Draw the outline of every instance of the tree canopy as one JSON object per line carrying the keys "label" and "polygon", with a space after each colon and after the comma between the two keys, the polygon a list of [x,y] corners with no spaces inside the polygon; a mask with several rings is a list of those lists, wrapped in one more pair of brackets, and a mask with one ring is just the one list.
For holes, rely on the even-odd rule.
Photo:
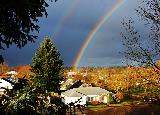
{"label": "tree canopy", "polygon": [[[141,20],[145,22],[145,28],[149,29],[143,33],[141,33],[134,25],[135,23],[131,17],[129,20],[123,20],[122,24],[124,31],[121,33],[124,46],[125,46],[124,54],[126,58],[141,66],[148,68],[150,68],[145,76],[141,73],[140,75],[143,76],[144,81],[142,82],[147,82],[150,86],[154,85],[154,88],[158,86],[159,88],[159,83],[160,67],[158,63],[160,59],[160,0],[144,0],[137,9],[136,11],[139,16]],[[158,90],[155,90],[156,91],[158,92]]]}
{"label": "tree canopy", "polygon": [[[1,0],[0,3],[0,49],[5,49],[5,47],[9,47],[12,44],[16,44],[17,47],[20,48],[27,44],[27,42],[34,42],[37,37],[37,36],[32,34],[31,32],[35,31],[39,31],[39,25],[37,24],[39,17],[47,16],[47,13],[46,8],[50,5],[45,1],[47,0],[13,0],[15,1],[9,0]],[[55,0],[56,3],[57,0]],[[49,0],[51,1],[53,0]]]}
{"label": "tree canopy", "polygon": [[[6,89],[6,93],[1,97],[0,98],[0,114],[8,114],[15,115],[13,114],[19,115],[24,114],[31,115],[35,114],[37,115],[56,114],[60,114],[65,113],[66,106],[59,100],[58,98],[56,103],[50,103],[52,102],[48,99],[49,95],[50,97],[51,91],[56,92],[60,91],[60,83],[63,78],[63,62],[60,58],[60,54],[59,54],[51,40],[52,39],[46,38],[44,41],[37,50],[37,51],[34,58],[33,59],[31,67],[31,78],[25,79],[26,75],[22,77],[18,78],[17,82],[13,84],[13,89],[9,90]],[[29,67],[26,68],[30,68],[30,65]]]}

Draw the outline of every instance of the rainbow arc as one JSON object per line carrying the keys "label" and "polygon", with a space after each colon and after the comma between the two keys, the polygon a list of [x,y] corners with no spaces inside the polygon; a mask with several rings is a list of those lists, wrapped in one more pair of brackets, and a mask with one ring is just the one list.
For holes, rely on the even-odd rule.
{"label": "rainbow arc", "polygon": [[105,21],[109,19],[109,18],[119,7],[123,5],[126,0],[118,0],[118,2],[111,8],[109,12],[107,10],[107,13],[98,21],[93,29],[89,34],[84,43],[80,49],[72,65],[72,67],[78,67],[78,65],[86,49],[90,42],[94,37],[98,31],[105,22]]}

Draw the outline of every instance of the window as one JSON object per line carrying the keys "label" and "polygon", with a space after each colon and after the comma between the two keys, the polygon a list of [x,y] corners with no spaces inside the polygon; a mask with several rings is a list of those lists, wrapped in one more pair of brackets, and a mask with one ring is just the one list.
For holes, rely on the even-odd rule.
{"label": "window", "polygon": [[91,101],[93,101],[93,98],[95,97],[91,97]]}
{"label": "window", "polygon": [[93,101],[94,97],[87,97],[88,102],[89,102]]}
{"label": "window", "polygon": [[87,97],[87,101],[90,102],[90,97]]}

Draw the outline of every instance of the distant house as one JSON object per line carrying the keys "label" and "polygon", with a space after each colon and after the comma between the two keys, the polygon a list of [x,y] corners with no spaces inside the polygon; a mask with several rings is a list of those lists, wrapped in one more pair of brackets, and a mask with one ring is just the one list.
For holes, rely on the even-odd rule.
{"label": "distant house", "polygon": [[61,93],[62,101],[63,102],[66,104],[68,104],[72,102],[74,102],[76,104],[85,105],[85,104],[90,102],[95,101],[102,103],[108,104],[109,102],[110,95],[113,94],[113,93],[99,87],[80,87],[78,88],[74,88]]}
{"label": "distant house", "polygon": [[78,72],[73,72],[71,71],[67,73],[67,77],[72,77],[76,75],[77,73]]}
{"label": "distant house", "polygon": [[15,71],[8,71],[10,72],[6,72],[6,75],[12,77],[14,77],[19,74]]}

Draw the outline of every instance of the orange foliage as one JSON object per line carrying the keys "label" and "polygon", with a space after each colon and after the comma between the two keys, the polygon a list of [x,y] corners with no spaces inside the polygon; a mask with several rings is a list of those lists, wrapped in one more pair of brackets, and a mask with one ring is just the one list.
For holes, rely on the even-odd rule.
{"label": "orange foliage", "polygon": [[16,76],[19,78],[21,78],[25,76],[26,74],[26,78],[29,78],[30,72],[31,74],[30,69],[31,67],[28,65],[19,65],[17,68],[18,75]]}
{"label": "orange foliage", "polygon": [[117,92],[115,96],[116,96],[116,100],[117,102],[121,102],[122,101],[124,97],[122,93],[123,92]]}
{"label": "orange foliage", "polygon": [[98,101],[93,101],[92,100],[91,105],[95,106],[100,104],[100,102]]}
{"label": "orange foliage", "polygon": [[73,79],[78,80],[83,80],[83,76],[81,75],[75,75]]}
{"label": "orange foliage", "polygon": [[[152,89],[156,90],[160,90],[159,84],[160,79],[159,74],[160,76],[160,70],[158,70],[152,67],[138,67],[131,66],[127,67],[114,67],[108,68],[110,67],[102,68],[80,68],[78,72],[79,72],[79,75],[75,76],[74,75],[74,79],[81,80],[82,80],[87,84],[93,84],[94,82],[94,85],[100,87],[105,88],[112,91],[116,91],[128,92],[131,88],[135,87],[139,87],[139,86],[143,87],[146,91]],[[160,68],[160,61],[156,63]],[[83,74],[87,74],[84,76],[78,76]]]}

